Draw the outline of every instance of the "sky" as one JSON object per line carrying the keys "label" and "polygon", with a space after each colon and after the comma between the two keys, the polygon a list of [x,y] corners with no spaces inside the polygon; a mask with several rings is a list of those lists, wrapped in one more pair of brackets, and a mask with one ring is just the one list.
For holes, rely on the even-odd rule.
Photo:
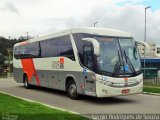
{"label": "sky", "polygon": [[3,36],[7,38],[10,36],[12,38],[17,38],[20,36],[25,36],[27,32],[32,36],[36,37],[37,36],[41,36],[46,35],[51,33],[69,28],[78,27],[92,27],[94,22],[98,22],[95,27],[101,27],[117,29],[125,31],[131,33],[136,40],[144,40],[144,10],[146,6],[151,6],[151,8],[147,10],[147,41],[152,42],[154,41],[160,45],[160,35],[159,37],[160,29],[160,0],[0,0],[0,36]]}

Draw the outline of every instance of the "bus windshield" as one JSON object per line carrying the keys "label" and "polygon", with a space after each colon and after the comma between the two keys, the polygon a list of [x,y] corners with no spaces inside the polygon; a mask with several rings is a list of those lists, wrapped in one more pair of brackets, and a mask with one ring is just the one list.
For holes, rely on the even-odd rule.
{"label": "bus windshield", "polygon": [[141,70],[141,65],[139,56],[137,47],[134,39],[132,38],[112,38],[96,37],[95,39],[99,42],[100,46],[100,54],[97,59],[98,64],[98,68],[97,68],[100,74],[109,75],[117,77],[124,76],[129,76],[133,74],[139,73]]}

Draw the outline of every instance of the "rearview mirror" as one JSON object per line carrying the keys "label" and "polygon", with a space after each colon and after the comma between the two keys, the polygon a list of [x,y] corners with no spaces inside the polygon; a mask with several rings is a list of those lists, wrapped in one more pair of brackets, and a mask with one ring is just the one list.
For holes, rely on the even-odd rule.
{"label": "rearview mirror", "polygon": [[100,53],[100,46],[97,40],[92,38],[82,38],[82,40],[91,42],[94,48],[94,54],[99,55]]}

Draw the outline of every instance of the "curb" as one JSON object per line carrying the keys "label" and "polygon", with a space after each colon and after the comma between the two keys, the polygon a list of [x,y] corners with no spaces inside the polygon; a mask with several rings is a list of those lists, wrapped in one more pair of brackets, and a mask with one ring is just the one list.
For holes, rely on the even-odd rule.
{"label": "curb", "polygon": [[74,114],[80,115],[81,114],[73,111],[72,111],[61,108],[53,106],[43,103],[35,101],[21,97],[13,95],[12,94],[0,91],[0,93],[1,93],[12,96],[13,97],[23,100],[34,103],[37,103],[45,106],[50,108],[60,110],[66,112],[68,112]]}
{"label": "curb", "polygon": [[158,93],[145,92],[142,92],[142,94],[152,95],[159,96],[160,96],[160,94]]}

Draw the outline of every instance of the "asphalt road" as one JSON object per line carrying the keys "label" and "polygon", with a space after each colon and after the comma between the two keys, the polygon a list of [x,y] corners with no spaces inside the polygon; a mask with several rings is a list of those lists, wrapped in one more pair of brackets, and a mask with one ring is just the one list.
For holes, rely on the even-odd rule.
{"label": "asphalt road", "polygon": [[99,114],[106,113],[113,113],[117,114],[124,113],[131,114],[136,113],[140,114],[149,113],[159,113],[160,115],[160,96],[147,95],[141,94],[137,95],[123,96],[107,98],[96,98],[92,97],[84,96],[79,100],[72,100],[66,96],[66,93],[64,92],[50,89],[35,87],[32,89],[24,89],[23,84],[17,83],[12,79],[11,78],[9,79],[0,79],[0,91],[1,91],[25,98],[44,103],[49,105],[54,106],[68,110],[74,111],[83,114],[93,114],[101,113]]}

